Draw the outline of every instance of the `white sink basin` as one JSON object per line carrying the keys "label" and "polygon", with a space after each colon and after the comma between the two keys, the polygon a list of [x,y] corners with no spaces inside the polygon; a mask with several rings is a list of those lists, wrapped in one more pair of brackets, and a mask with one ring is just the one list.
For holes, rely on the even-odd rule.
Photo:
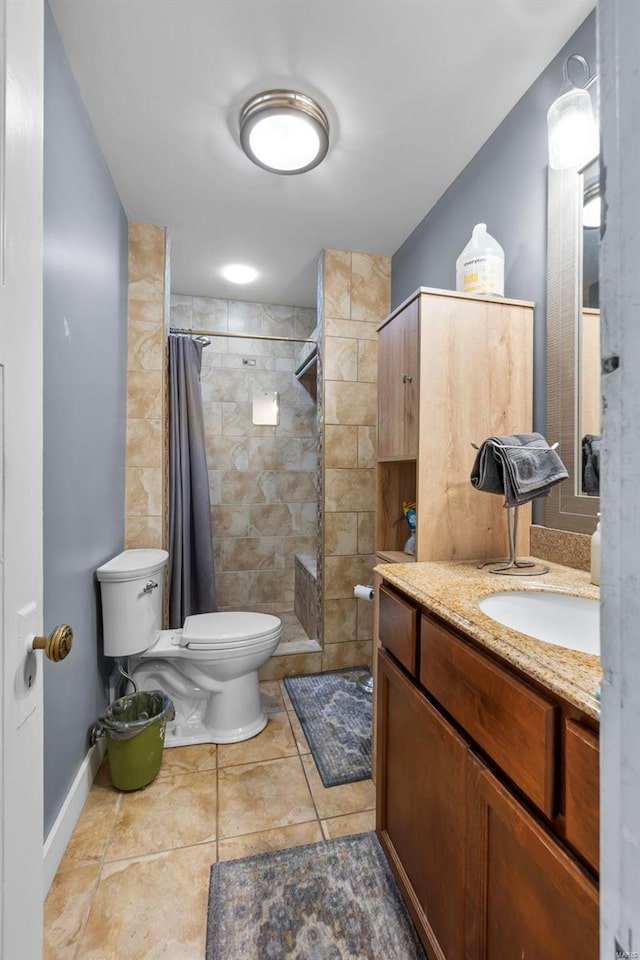
{"label": "white sink basin", "polygon": [[495,621],[547,643],[558,645],[568,649],[600,655],[600,604],[597,600],[555,593],[532,591],[510,591],[492,594],[479,601],[479,608]]}

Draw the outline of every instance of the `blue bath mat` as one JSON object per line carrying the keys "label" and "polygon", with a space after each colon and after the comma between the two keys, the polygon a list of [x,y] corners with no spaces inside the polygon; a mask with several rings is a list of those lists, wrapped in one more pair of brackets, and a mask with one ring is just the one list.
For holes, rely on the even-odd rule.
{"label": "blue bath mat", "polygon": [[390,868],[374,833],[366,833],[212,865],[207,931],[206,960],[298,960],[302,958],[341,960],[427,960]]}
{"label": "blue bath mat", "polygon": [[371,778],[372,694],[362,689],[362,683],[371,677],[369,667],[356,667],[310,675],[285,678],[284,683],[304,732],[323,783],[327,787]]}

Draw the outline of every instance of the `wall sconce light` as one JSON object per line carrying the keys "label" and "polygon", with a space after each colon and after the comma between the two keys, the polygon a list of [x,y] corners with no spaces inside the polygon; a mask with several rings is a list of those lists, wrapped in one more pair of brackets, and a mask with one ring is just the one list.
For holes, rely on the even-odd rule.
{"label": "wall sconce light", "polygon": [[329,145],[329,124],[325,113],[317,103],[306,95],[291,90],[272,90],[253,97],[244,106],[240,115],[240,140],[243,150],[254,163],[271,172],[288,175],[304,173],[318,165],[326,155]]}
{"label": "wall sconce light", "polygon": [[[598,153],[598,136],[590,94],[586,88],[596,78],[597,74],[591,75],[588,61],[580,55],[573,54],[568,57],[563,65],[563,84],[559,97],[552,103],[547,116],[549,145],[549,164],[553,169],[564,170],[583,165]],[[587,76],[583,87],[576,86],[569,77],[569,62],[576,59],[582,66]]]}

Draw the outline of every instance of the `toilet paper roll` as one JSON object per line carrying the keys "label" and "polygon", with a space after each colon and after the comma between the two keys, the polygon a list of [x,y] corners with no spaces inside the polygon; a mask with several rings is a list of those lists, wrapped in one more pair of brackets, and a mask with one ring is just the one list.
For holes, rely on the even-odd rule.
{"label": "toilet paper roll", "polygon": [[353,591],[355,598],[360,599],[371,601],[374,599],[374,588],[368,585],[356,584]]}

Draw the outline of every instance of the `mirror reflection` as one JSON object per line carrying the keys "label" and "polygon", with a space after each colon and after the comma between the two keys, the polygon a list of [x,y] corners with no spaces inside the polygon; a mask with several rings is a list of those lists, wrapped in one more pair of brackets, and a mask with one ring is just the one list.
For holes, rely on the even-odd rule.
{"label": "mirror reflection", "polygon": [[578,435],[581,447],[577,461],[581,465],[578,494],[588,496],[599,496],[600,456],[600,322],[599,299],[599,261],[601,204],[599,174],[599,161],[597,157],[581,171],[579,178],[582,201],[579,207],[582,219],[581,240],[581,266],[582,270],[579,327],[578,372]]}
{"label": "mirror reflection", "polygon": [[[599,158],[588,145],[580,161],[556,168],[550,163],[548,173],[547,294],[547,431],[549,436],[559,442],[561,454],[571,480],[552,491],[545,505],[546,526],[592,535],[599,506],[600,444],[600,325],[599,302],[600,192]],[[585,88],[591,99],[596,128],[598,124],[598,76],[592,74]]]}

